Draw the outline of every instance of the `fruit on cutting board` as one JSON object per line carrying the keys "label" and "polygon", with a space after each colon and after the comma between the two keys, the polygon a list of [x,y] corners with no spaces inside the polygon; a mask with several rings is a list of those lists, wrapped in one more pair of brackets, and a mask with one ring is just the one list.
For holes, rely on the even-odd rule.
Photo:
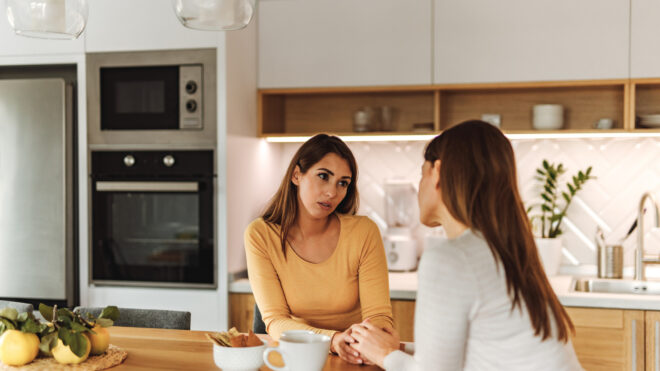
{"label": "fruit on cutting board", "polygon": [[12,329],[4,331],[0,339],[0,361],[6,365],[13,366],[21,366],[31,362],[37,355],[39,351],[39,339],[37,335],[33,333],[26,333],[19,330]]}
{"label": "fruit on cutting board", "polygon": [[96,324],[92,329],[93,333],[86,333],[91,342],[91,355],[98,355],[102,354],[106,351],[109,346],[110,340],[110,335],[107,329],[98,324]]}
{"label": "fruit on cutting board", "polygon": [[57,344],[51,351],[55,359],[58,363],[65,364],[77,364],[85,361],[88,357],[90,353],[91,347],[91,341],[89,341],[87,334],[84,334],[83,337],[86,344],[86,350],[82,356],[76,355],[71,349],[69,345],[64,345],[61,339],[57,339]]}

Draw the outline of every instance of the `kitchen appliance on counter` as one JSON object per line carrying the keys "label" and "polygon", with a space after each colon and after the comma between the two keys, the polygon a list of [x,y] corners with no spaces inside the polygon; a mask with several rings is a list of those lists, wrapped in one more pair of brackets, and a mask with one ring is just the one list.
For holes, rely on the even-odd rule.
{"label": "kitchen appliance on counter", "polygon": [[413,236],[413,228],[417,218],[417,212],[415,208],[417,204],[415,188],[411,182],[404,180],[388,180],[385,185],[386,217],[388,227],[384,237],[384,244],[388,265],[389,271],[407,271],[414,270],[417,265],[417,243]]}
{"label": "kitchen appliance on counter", "polygon": [[91,151],[91,205],[90,282],[99,285],[215,288],[217,284],[215,239],[214,174],[214,152],[209,150],[162,151]]}
{"label": "kitchen appliance on counter", "polygon": [[103,145],[145,145],[150,144],[184,146],[205,146],[212,148],[216,141],[216,49],[191,49],[186,50],[92,53],[87,54],[88,141],[91,148],[104,149]]}
{"label": "kitchen appliance on counter", "polygon": [[623,278],[623,247],[622,243],[608,244],[605,238],[604,233],[599,225],[596,234],[597,258],[598,278]]}
{"label": "kitchen appliance on counter", "polygon": [[[37,304],[41,302],[71,307],[78,304],[77,249],[76,227],[77,221],[76,180],[76,157],[74,108],[75,104],[75,66],[48,66],[41,70],[37,67],[23,68],[16,67],[17,71],[9,72],[4,68],[0,71],[0,283],[0,298]],[[8,76],[20,76],[19,79],[4,79]]]}

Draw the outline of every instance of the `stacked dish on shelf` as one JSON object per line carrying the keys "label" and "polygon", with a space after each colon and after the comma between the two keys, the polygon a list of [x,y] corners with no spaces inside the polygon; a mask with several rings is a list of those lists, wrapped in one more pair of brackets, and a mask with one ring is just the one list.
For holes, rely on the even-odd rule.
{"label": "stacked dish on shelf", "polygon": [[638,124],[643,127],[650,128],[660,128],[660,114],[652,114],[648,115],[639,115],[638,118]]}

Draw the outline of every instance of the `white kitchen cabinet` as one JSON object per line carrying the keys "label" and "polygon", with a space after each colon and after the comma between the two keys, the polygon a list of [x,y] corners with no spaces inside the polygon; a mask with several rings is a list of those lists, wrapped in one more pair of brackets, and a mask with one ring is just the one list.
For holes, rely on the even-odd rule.
{"label": "white kitchen cabinet", "polygon": [[220,32],[201,31],[185,28],[176,17],[171,0],[92,0],[89,5],[89,19],[86,34],[86,52],[174,49],[216,47],[219,39]]}
{"label": "white kitchen cabinet", "polygon": [[82,36],[76,40],[52,40],[33,38],[16,35],[13,31],[7,20],[5,3],[1,1],[0,6],[0,56],[20,56],[66,54],[84,53],[84,41]]}
{"label": "white kitchen cabinet", "polygon": [[[447,83],[603,79],[628,77],[629,33],[630,1],[614,0],[500,0],[464,0],[458,1],[434,0],[434,83]],[[656,22],[652,25],[656,32],[648,36],[649,44],[653,43],[655,53],[654,68],[660,72],[660,46],[657,42],[660,26]],[[655,12],[647,11],[649,26],[660,14],[660,6],[656,1]],[[634,0],[633,8],[636,2],[651,3],[651,0]]]}
{"label": "white kitchen cabinet", "polygon": [[431,84],[431,0],[261,0],[259,4],[258,14],[259,30],[259,88],[285,87],[353,86]]}
{"label": "white kitchen cabinet", "polygon": [[630,50],[631,72],[631,78],[660,77],[660,42],[658,42],[658,36],[660,36],[660,22],[657,21],[660,14],[660,2],[653,0],[633,0],[631,7],[631,46]]}

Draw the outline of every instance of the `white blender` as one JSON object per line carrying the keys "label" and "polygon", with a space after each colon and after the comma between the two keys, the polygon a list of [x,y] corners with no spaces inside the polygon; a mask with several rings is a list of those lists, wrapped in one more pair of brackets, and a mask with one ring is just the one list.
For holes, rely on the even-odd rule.
{"label": "white blender", "polygon": [[412,232],[417,219],[417,202],[416,191],[413,184],[409,181],[403,180],[389,180],[385,182],[386,218],[388,227],[384,237],[384,245],[387,258],[388,268],[391,271],[410,271],[416,269],[417,265],[417,244]]}

